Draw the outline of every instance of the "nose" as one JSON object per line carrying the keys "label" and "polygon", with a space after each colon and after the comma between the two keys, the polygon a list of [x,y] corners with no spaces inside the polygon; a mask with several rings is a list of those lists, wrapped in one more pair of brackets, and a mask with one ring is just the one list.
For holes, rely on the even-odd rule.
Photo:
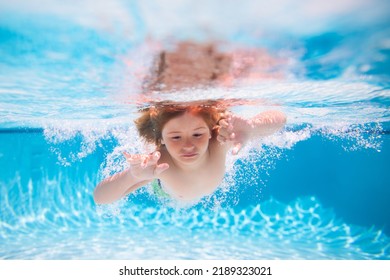
{"label": "nose", "polygon": [[185,141],[182,148],[184,149],[182,150],[187,150],[189,151],[193,149],[194,147],[194,145],[190,138],[186,138],[188,139],[185,139]]}

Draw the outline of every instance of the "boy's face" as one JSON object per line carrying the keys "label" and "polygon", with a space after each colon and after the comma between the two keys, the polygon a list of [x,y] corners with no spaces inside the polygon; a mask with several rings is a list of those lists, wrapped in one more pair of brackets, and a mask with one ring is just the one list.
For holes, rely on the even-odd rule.
{"label": "boy's face", "polygon": [[199,116],[187,112],[182,115],[169,120],[162,129],[162,139],[161,143],[165,145],[167,150],[173,159],[181,163],[186,164],[196,163],[205,155],[208,150],[209,140],[211,137],[210,131],[205,121]]}

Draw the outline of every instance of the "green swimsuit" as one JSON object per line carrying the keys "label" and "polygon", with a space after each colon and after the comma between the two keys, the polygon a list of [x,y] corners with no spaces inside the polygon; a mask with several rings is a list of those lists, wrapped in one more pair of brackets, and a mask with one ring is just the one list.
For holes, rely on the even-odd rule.
{"label": "green swimsuit", "polygon": [[159,179],[156,179],[151,182],[151,184],[152,188],[155,195],[160,198],[170,198],[170,195],[163,190],[161,182]]}

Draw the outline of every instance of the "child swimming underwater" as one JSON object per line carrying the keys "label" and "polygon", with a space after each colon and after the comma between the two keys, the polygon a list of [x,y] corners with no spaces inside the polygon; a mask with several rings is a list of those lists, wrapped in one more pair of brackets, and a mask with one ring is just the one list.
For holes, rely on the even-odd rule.
{"label": "child swimming underwater", "polygon": [[[250,140],[272,134],[282,128],[286,121],[285,115],[278,111],[269,111],[261,113],[250,119],[245,119],[231,113],[217,101],[202,101],[190,103],[155,102],[149,107],[141,111],[141,115],[135,122],[140,136],[147,142],[155,145],[155,151],[150,154],[124,154],[129,165],[129,168],[106,179],[99,183],[94,192],[94,199],[96,203],[101,204],[111,203],[133,192],[149,183],[161,193],[165,193],[173,199],[186,203],[193,203],[213,193],[221,183],[225,174],[225,163],[227,154],[230,149],[235,154]],[[161,84],[166,89],[180,89],[194,86],[195,84],[210,85],[221,79],[227,75],[230,58],[225,55],[215,52],[211,47],[199,46],[195,44],[185,44],[178,47],[177,53],[161,53],[156,76],[148,85],[149,89],[161,89]]]}
{"label": "child swimming underwater", "polygon": [[194,202],[213,193],[221,183],[225,173],[225,162],[227,153],[231,149],[235,155],[243,145],[252,139],[267,136],[279,130],[284,125],[286,118],[282,112],[276,111],[265,111],[248,120],[226,111],[222,112],[217,107],[201,105],[177,105],[161,106],[156,105],[143,111],[141,117],[136,122],[139,133],[147,142],[153,142],[156,146],[155,152],[148,154],[123,154],[131,167],[102,181],[96,188],[94,194],[95,202],[99,204],[111,203],[142,187],[153,181],[155,185],[159,185],[170,197],[182,202]]}

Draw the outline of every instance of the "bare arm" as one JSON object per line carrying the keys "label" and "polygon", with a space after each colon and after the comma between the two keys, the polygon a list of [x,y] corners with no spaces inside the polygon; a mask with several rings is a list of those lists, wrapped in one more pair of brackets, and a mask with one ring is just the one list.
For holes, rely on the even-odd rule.
{"label": "bare arm", "polygon": [[97,204],[106,204],[111,203],[134,191],[148,183],[161,173],[167,169],[169,165],[165,163],[157,164],[160,157],[160,152],[156,152],[149,155],[132,155],[125,153],[124,155],[130,166],[130,168],[122,172],[116,174],[104,180],[96,186],[94,193],[94,199]]}
{"label": "bare arm", "polygon": [[131,175],[130,168],[124,171],[116,174],[104,180],[98,184],[94,191],[94,199],[95,203],[100,204],[107,204],[112,203],[130,193],[147,184],[151,180],[141,180]]}
{"label": "bare arm", "polygon": [[252,125],[251,133],[249,133],[249,140],[252,138],[263,137],[268,136],[278,131],[284,126],[286,122],[286,118],[285,114],[279,111],[266,111],[259,114],[252,118],[250,121],[251,127]]}

